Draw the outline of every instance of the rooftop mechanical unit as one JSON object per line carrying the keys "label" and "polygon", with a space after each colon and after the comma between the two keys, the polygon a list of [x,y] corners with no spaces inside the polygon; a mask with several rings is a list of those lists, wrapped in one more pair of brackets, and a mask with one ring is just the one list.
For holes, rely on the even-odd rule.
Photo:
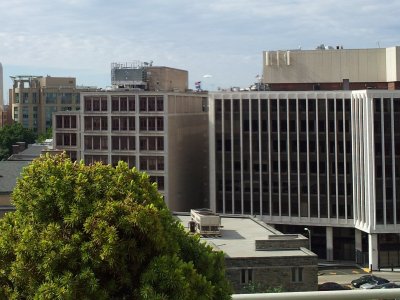
{"label": "rooftop mechanical unit", "polygon": [[189,223],[190,232],[196,232],[204,236],[210,235],[215,236],[220,236],[220,226],[221,228],[220,216],[209,209],[191,209],[191,220]]}
{"label": "rooftop mechanical unit", "polygon": [[142,62],[138,61],[134,61],[130,62],[119,63],[115,62],[111,64],[111,82],[113,86],[117,88],[132,89],[136,89],[147,90],[147,67],[151,66],[151,63]]}

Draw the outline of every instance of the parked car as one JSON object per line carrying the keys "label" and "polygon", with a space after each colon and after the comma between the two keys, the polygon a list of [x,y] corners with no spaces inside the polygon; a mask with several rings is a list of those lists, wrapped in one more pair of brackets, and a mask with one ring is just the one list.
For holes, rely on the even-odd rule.
{"label": "parked car", "polygon": [[372,289],[385,289],[400,288],[400,285],[397,284],[393,282],[388,282],[390,283],[386,283],[372,287]]}
{"label": "parked car", "polygon": [[376,277],[371,280],[371,281],[361,285],[360,288],[363,289],[372,289],[374,287],[387,283],[389,283],[389,281],[383,278],[377,277]]}
{"label": "parked car", "polygon": [[326,283],[319,284],[318,287],[318,291],[324,291],[341,290],[350,290],[351,288],[347,286],[344,286],[335,282],[324,282]]}
{"label": "parked car", "polygon": [[[359,278],[352,281],[351,280],[351,285],[356,288],[359,288],[363,285],[369,283],[373,283],[379,282],[380,285],[381,284],[388,283],[389,281],[383,278],[376,276],[368,274],[369,275],[364,275]],[[375,284],[374,286],[377,285],[379,284]]]}

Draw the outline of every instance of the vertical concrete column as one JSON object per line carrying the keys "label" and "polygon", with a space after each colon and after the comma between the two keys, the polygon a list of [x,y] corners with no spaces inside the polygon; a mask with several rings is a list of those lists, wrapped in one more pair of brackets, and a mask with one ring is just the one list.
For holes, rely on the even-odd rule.
{"label": "vertical concrete column", "polygon": [[333,261],[333,228],[331,227],[326,227],[326,259],[329,261]]}
{"label": "vertical concrete column", "polygon": [[371,271],[374,270],[378,270],[378,246],[377,239],[378,241],[377,234],[370,234],[372,233],[368,234],[368,245],[369,263],[369,267]]}
{"label": "vertical concrete column", "polygon": [[362,231],[355,229],[355,259],[357,264],[363,264],[362,253]]}

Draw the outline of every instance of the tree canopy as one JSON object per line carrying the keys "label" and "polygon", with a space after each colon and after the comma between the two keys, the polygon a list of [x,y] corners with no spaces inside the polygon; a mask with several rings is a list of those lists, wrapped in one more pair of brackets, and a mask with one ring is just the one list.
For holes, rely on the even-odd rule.
{"label": "tree canopy", "polygon": [[20,123],[15,123],[11,125],[6,125],[0,129],[0,160],[7,159],[12,153],[12,145],[16,143],[16,142],[20,142],[33,143],[37,137],[37,136],[32,130],[24,128]]}
{"label": "tree canopy", "polygon": [[126,163],[120,162],[115,169],[109,165],[96,164],[88,166],[78,162],[73,163],[64,154],[56,156],[42,156],[24,169],[12,195],[16,211],[6,214],[0,221],[0,298],[13,299],[201,299],[230,299],[230,288],[225,276],[223,255],[200,241],[198,237],[187,234],[180,223],[171,215],[157,189],[156,184],[150,182],[147,174],[128,168]]}

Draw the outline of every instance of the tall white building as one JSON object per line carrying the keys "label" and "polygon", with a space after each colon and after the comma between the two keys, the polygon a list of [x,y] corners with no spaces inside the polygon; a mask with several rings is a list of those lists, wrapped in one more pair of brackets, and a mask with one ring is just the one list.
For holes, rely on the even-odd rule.
{"label": "tall white building", "polygon": [[268,224],[274,224],[279,231],[304,232],[304,226],[312,231],[312,249],[320,258],[350,260],[370,266],[375,270],[380,267],[400,265],[400,133],[400,90],[361,90],[357,91],[230,92],[210,93],[210,206],[216,212],[228,214],[256,215]]}

